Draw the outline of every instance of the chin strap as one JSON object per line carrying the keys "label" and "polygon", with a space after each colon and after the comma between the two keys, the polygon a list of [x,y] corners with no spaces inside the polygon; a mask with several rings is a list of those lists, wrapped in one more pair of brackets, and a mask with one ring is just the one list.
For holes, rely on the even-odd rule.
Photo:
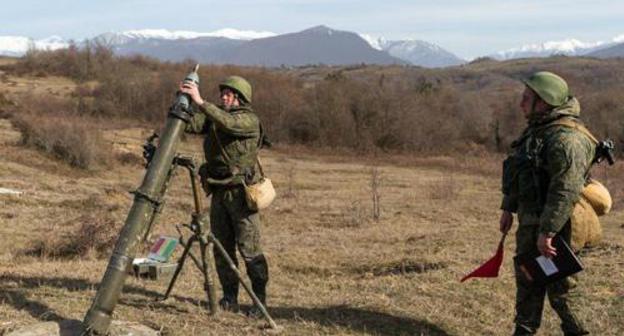
{"label": "chin strap", "polygon": [[536,111],[535,109],[538,101],[537,96],[537,95],[534,91],[532,97],[531,106],[530,115],[535,115]]}

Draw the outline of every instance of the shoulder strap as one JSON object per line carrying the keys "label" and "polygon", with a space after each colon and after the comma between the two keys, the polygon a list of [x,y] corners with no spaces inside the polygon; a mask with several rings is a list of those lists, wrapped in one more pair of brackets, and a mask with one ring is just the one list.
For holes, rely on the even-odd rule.
{"label": "shoulder strap", "polygon": [[215,137],[215,140],[218,146],[221,153],[226,160],[228,165],[231,165],[231,159],[229,155],[227,153],[222,145],[217,132],[216,126],[213,122],[212,124],[212,130]]}
{"label": "shoulder strap", "polygon": [[547,128],[553,126],[563,126],[575,129],[587,136],[594,144],[598,144],[599,142],[595,136],[580,122],[570,118],[560,118],[548,124]]}
{"label": "shoulder strap", "polygon": [[257,156],[257,158],[256,162],[259,169],[260,176],[263,178],[265,177],[264,171],[262,165],[260,161],[259,156]]}
{"label": "shoulder strap", "polygon": [[259,169],[260,176],[263,178],[265,177],[263,168],[259,158],[259,154],[261,149],[262,149],[263,143],[263,139],[265,135],[263,126],[261,121],[259,119],[259,136],[257,145],[256,160],[257,165]]}
{"label": "shoulder strap", "polygon": [[[552,126],[556,126],[558,125],[568,127],[576,130],[582,133],[588,137],[596,146],[600,143],[595,136],[579,121],[574,119],[568,118],[561,118],[552,122],[548,127]],[[585,178],[588,180],[592,164],[590,164],[585,174]]]}

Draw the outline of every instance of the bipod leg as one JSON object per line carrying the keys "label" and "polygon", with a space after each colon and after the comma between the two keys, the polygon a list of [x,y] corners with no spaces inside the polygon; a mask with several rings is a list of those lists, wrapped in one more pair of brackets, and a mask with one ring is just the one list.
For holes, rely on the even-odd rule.
{"label": "bipod leg", "polygon": [[192,235],[186,243],[183,253],[179,259],[178,264],[167,289],[167,290],[161,300],[166,300],[169,296],[178,277],[184,265],[186,258],[190,252],[192,245],[197,239],[196,235]]}
{"label": "bipod leg", "polygon": [[204,280],[204,289],[207,295],[208,304],[210,313],[210,315],[214,315],[218,312],[216,291],[215,286],[214,279],[210,267],[211,264],[215,264],[212,261],[212,243],[208,243],[204,237],[200,237],[199,239],[201,254],[202,267],[200,268],[203,274]]}
{"label": "bipod leg", "polygon": [[240,272],[230,257],[225,249],[217,239],[211,234],[207,234],[208,239],[216,246],[218,251],[228,264],[230,268],[236,275],[240,283],[249,295],[256,306],[258,307],[271,328],[271,329],[278,330],[280,329],[275,322],[271,317],[263,303],[261,302],[253,291],[253,289],[244,281]]}

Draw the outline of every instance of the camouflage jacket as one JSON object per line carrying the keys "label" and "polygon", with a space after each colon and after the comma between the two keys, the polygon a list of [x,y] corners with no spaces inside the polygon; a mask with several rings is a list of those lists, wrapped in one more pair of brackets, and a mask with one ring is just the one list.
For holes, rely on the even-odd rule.
{"label": "camouflage jacket", "polygon": [[586,181],[588,172],[594,157],[595,145],[582,131],[556,123],[560,118],[569,118],[579,123],[580,106],[576,98],[570,97],[565,104],[539,116],[530,118],[528,127],[524,130],[520,138],[512,143],[512,154],[505,160],[503,170],[503,200],[501,208],[511,212],[539,214],[539,223],[519,223],[521,224],[539,224],[541,233],[555,233],[560,231],[569,219],[573,206],[578,200]]}
{"label": "camouflage jacket", "polygon": [[199,109],[187,126],[186,132],[205,135],[203,146],[208,176],[214,179],[223,179],[233,176],[247,176],[247,180],[254,179],[254,168],[257,157],[259,140],[261,133],[259,119],[249,106],[243,106],[231,109],[227,111],[211,103],[205,102]]}

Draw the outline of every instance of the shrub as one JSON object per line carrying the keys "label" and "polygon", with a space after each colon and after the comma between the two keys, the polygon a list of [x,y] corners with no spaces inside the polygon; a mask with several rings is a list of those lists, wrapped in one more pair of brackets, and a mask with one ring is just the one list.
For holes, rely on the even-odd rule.
{"label": "shrub", "polygon": [[[66,111],[69,110],[68,103],[48,98],[45,105],[43,101],[35,101],[29,106],[20,105],[19,113],[13,112],[13,123],[22,135],[22,144],[44,152],[74,167],[88,170],[92,170],[102,166],[108,166],[112,158],[112,144],[105,141],[94,122]],[[57,111],[53,114],[45,114],[50,109]]]}
{"label": "shrub", "polygon": [[[619,144],[624,144],[624,133],[621,91],[624,61],[615,59],[602,60],[568,57],[553,57],[544,59],[501,61],[479,59],[466,66],[432,70],[415,67],[391,67],[370,66],[332,67],[318,66],[305,68],[276,70],[247,67],[204,65],[200,69],[202,96],[209,101],[218,102],[218,82],[226,76],[235,74],[246,77],[254,88],[254,109],[262,119],[267,134],[273,142],[291,143],[325,147],[341,147],[364,153],[383,151],[441,154],[464,153],[466,149],[480,148],[502,152],[518,136],[526,124],[518,105],[523,86],[520,80],[539,70],[549,70],[559,73],[566,79],[583,106],[583,118],[598,137],[610,136]],[[78,100],[77,114],[149,123],[148,127],[158,128],[163,121],[182,77],[192,65],[191,61],[180,63],[164,63],[142,56],[124,57],[115,56],[110,48],[89,42],[85,47],[51,51],[31,51],[12,68],[18,73],[64,75],[82,83],[73,94]]]}
{"label": "shrub", "polygon": [[60,234],[48,235],[41,239],[35,241],[27,248],[21,252],[21,254],[34,256],[45,257],[66,258],[77,257],[93,254],[97,257],[104,257],[110,254],[117,239],[121,224],[106,215],[96,216],[98,215],[88,214],[79,217],[68,223],[74,230]]}
{"label": "shrub", "polygon": [[10,117],[9,116],[9,107],[13,105],[12,101],[10,101],[1,91],[0,94],[0,118]]}

